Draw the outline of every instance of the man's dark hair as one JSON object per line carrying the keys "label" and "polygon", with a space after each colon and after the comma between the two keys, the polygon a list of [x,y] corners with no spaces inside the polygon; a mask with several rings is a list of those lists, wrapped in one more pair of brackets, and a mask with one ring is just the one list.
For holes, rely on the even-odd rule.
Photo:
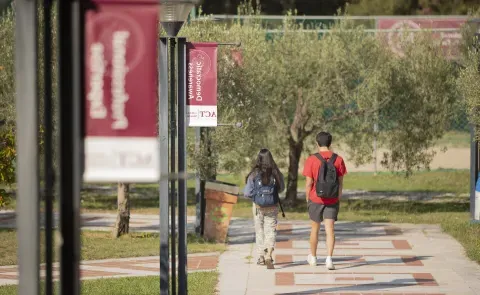
{"label": "man's dark hair", "polygon": [[317,143],[320,147],[330,147],[332,142],[332,136],[330,133],[326,132],[321,132],[316,135],[316,139]]}

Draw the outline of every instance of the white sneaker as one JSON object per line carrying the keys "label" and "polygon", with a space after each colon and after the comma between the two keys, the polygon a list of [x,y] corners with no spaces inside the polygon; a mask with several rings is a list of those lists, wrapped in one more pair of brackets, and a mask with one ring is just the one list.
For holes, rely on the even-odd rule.
{"label": "white sneaker", "polygon": [[317,258],[313,256],[310,253],[307,257],[307,261],[310,266],[317,266]]}
{"label": "white sneaker", "polygon": [[325,264],[327,269],[330,270],[335,270],[335,267],[333,263],[332,258],[327,258]]}

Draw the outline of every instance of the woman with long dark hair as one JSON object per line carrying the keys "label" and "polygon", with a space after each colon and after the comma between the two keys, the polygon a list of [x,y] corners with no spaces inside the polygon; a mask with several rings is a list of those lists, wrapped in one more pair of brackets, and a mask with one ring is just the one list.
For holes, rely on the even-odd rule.
{"label": "woman with long dark hair", "polygon": [[283,176],[276,164],[271,153],[268,149],[261,149],[258,155],[254,166],[246,178],[246,184],[244,196],[253,200],[253,211],[255,224],[256,240],[258,259],[257,264],[262,265],[266,264],[268,268],[273,268],[273,264],[272,253],[275,247],[276,231],[278,216],[279,194],[285,189]]}

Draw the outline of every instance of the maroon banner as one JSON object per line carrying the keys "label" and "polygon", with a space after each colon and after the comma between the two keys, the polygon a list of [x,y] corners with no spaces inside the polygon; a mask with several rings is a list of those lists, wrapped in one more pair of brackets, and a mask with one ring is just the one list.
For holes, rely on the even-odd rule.
{"label": "maroon banner", "polygon": [[[401,18],[379,19],[377,25],[377,29],[392,30],[388,32],[382,33],[386,41],[395,53],[403,55],[403,51],[401,47],[401,41],[402,37],[406,39],[406,41],[413,40],[415,32],[422,30],[432,30],[432,34],[434,38],[440,41],[446,55],[450,57],[456,57],[459,53],[459,46],[462,38],[460,30],[462,26],[466,23],[467,19],[466,17],[458,17],[456,18],[433,19],[423,18]],[[403,29],[405,33],[401,33]]]}
{"label": "maroon banner", "polygon": [[113,181],[157,181],[159,174],[158,168],[157,113],[157,74],[158,6],[157,1],[147,2],[123,1],[117,2],[96,0],[94,9],[86,11],[85,45],[86,117],[85,159],[86,157],[84,180],[92,182]]}
{"label": "maroon banner", "polygon": [[212,127],[217,126],[217,50],[218,46],[217,43],[187,43],[187,57],[188,61],[187,74],[187,118],[188,126],[193,127]]}

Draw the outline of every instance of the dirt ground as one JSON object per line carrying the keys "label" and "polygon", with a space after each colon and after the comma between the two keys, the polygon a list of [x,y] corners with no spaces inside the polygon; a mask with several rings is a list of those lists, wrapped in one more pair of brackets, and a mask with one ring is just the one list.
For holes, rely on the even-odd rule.
{"label": "dirt ground", "polygon": [[[431,169],[470,169],[470,148],[448,148],[445,152],[438,148],[433,149],[437,152],[430,166]],[[350,172],[373,172],[375,171],[373,163],[356,167],[352,162],[348,161],[347,153],[337,150],[336,152],[341,155],[345,155],[344,157],[347,167]],[[380,163],[383,153],[387,151],[380,149],[378,152],[377,167],[377,171],[387,171]]]}

